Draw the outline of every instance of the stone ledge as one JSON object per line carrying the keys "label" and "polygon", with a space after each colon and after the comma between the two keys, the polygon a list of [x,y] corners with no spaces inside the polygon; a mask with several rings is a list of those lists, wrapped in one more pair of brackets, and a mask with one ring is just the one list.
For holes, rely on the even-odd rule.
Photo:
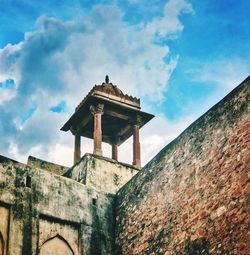
{"label": "stone ledge", "polygon": [[47,170],[48,171],[58,175],[63,175],[66,171],[67,173],[68,168],[69,167],[67,167],[50,162],[44,160],[31,156],[28,157],[27,165],[31,167]]}

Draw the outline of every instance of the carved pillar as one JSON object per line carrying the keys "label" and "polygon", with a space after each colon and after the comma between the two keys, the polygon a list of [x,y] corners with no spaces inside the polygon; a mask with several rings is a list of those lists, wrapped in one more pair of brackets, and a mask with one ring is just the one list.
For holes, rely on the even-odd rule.
{"label": "carved pillar", "polygon": [[114,143],[113,145],[112,143],[112,159],[116,160],[117,162],[118,158],[118,145]]}
{"label": "carved pillar", "polygon": [[139,131],[139,124],[137,121],[134,125],[133,123],[133,165],[135,165],[137,167],[141,167],[141,157],[140,148]]}
{"label": "carved pillar", "polygon": [[102,155],[102,126],[101,122],[103,111],[104,104],[98,104],[96,107],[92,106],[90,108],[91,111],[94,116],[94,130],[93,134],[94,140],[94,152],[92,152],[96,155]]}
{"label": "carved pillar", "polygon": [[77,134],[75,136],[75,140],[74,155],[74,165],[81,157],[81,136]]}

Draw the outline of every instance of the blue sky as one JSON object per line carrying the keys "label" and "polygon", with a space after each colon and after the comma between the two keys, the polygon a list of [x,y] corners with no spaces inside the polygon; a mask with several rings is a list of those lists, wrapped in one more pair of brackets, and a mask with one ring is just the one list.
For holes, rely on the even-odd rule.
{"label": "blue sky", "polygon": [[[181,132],[193,121],[217,102],[250,74],[250,37],[249,22],[250,0],[205,0],[201,1],[189,0],[151,0],[95,1],[73,0],[52,1],[18,0],[0,0],[0,134],[1,138],[0,153],[24,162],[29,154],[63,164],[70,165],[72,161],[73,136],[58,131],[71,114],[76,106],[94,84],[102,83],[106,74],[110,75],[111,82],[118,85],[124,92],[141,98],[143,109],[155,114],[156,118],[144,128],[141,133],[143,160],[144,164],[164,146]],[[121,147],[120,160],[131,162],[131,140]],[[92,151],[92,141],[84,140],[83,152]],[[107,145],[104,149],[106,154],[110,153],[110,149]]]}

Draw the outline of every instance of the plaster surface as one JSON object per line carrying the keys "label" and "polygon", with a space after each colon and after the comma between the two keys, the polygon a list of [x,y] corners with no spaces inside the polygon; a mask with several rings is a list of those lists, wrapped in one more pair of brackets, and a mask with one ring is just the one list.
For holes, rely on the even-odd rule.
{"label": "plaster surface", "polygon": [[139,169],[131,165],[123,163],[104,157],[92,154],[85,154],[77,163],[64,174],[64,176],[68,177],[96,190],[102,192],[115,194],[121,187],[131,179],[134,175],[138,173]]}

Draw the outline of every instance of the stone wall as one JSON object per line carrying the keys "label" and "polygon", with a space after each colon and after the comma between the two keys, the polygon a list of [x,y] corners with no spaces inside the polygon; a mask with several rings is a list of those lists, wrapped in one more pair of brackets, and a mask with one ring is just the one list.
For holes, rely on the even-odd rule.
{"label": "stone wall", "polygon": [[0,255],[38,255],[36,254],[47,255],[108,255],[112,254],[113,236],[113,195],[101,193],[96,191],[68,178],[53,174],[47,171],[32,168],[28,166],[8,159],[0,156]]}
{"label": "stone wall", "polygon": [[59,175],[63,175],[68,169],[68,167],[63,166],[56,164],[31,156],[28,157],[27,165],[33,168],[37,168],[46,170],[51,172],[52,173]]}
{"label": "stone wall", "polygon": [[121,187],[131,179],[134,175],[138,173],[138,168],[134,167],[134,166],[123,163],[118,162],[109,158],[104,157],[87,153],[71,168],[63,175],[67,177],[77,181],[100,192],[111,193],[115,194]]}
{"label": "stone wall", "polygon": [[7,248],[8,242],[8,234],[9,216],[9,208],[5,206],[2,204],[0,204],[0,239],[0,254],[2,255],[6,255],[8,247]]}
{"label": "stone wall", "polygon": [[211,109],[188,128],[177,138],[164,149],[118,192],[116,202],[116,254],[133,255],[137,254],[178,255],[197,255],[218,254],[229,255],[233,254],[242,255],[250,254],[249,227],[250,220],[249,215],[250,196],[249,192],[250,148],[250,77],[245,81],[220,102]]}

